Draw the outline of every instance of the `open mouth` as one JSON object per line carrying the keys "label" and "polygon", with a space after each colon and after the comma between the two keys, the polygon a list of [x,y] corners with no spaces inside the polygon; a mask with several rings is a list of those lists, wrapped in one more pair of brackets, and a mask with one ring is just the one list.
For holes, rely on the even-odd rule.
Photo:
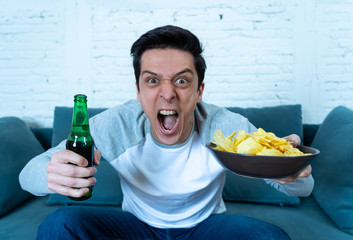
{"label": "open mouth", "polygon": [[159,112],[158,117],[160,124],[161,128],[165,134],[172,133],[175,129],[177,125],[178,119],[178,114],[173,110],[162,110],[160,111]]}

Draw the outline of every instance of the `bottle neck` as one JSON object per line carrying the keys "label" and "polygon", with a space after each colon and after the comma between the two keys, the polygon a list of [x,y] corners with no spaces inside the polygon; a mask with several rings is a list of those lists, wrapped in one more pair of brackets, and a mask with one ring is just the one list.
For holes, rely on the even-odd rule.
{"label": "bottle neck", "polygon": [[87,108],[87,103],[85,102],[77,101],[75,100],[73,113],[72,124],[74,126],[78,126],[89,125],[88,115]]}
{"label": "bottle neck", "polygon": [[87,101],[86,96],[82,95],[76,95],[74,101],[74,107],[72,121],[72,125],[71,134],[70,138],[74,136],[79,137],[90,137],[89,120],[89,118],[87,108]]}

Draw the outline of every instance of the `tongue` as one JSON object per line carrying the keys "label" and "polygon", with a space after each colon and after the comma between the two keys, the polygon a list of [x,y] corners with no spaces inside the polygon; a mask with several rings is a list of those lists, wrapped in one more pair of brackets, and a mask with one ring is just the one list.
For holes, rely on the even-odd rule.
{"label": "tongue", "polygon": [[167,115],[169,116],[165,116],[163,120],[163,125],[165,129],[170,130],[175,126],[176,122],[176,117],[177,119],[176,115]]}

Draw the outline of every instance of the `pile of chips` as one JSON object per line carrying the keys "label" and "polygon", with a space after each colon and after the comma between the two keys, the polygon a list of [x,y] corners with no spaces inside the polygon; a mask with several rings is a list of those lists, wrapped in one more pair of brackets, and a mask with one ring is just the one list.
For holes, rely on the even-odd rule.
{"label": "pile of chips", "polygon": [[231,152],[242,154],[258,155],[269,156],[300,156],[305,154],[298,149],[293,147],[290,142],[283,138],[279,138],[273,133],[264,131],[261,127],[255,132],[247,133],[243,130],[238,131],[238,134],[235,130],[230,136],[226,137],[219,129],[214,132],[214,139],[213,143],[218,146],[215,148],[222,151]]}

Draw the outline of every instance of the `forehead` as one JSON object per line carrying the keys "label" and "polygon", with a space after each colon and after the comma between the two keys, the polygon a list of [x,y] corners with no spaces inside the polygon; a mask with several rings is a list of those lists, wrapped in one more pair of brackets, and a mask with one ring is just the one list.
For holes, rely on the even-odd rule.
{"label": "forehead", "polygon": [[189,68],[195,70],[194,62],[194,58],[192,54],[186,51],[177,49],[168,48],[166,49],[154,49],[148,50],[143,53],[141,57],[141,70],[161,70],[159,71],[176,69],[177,70],[181,68]]}

